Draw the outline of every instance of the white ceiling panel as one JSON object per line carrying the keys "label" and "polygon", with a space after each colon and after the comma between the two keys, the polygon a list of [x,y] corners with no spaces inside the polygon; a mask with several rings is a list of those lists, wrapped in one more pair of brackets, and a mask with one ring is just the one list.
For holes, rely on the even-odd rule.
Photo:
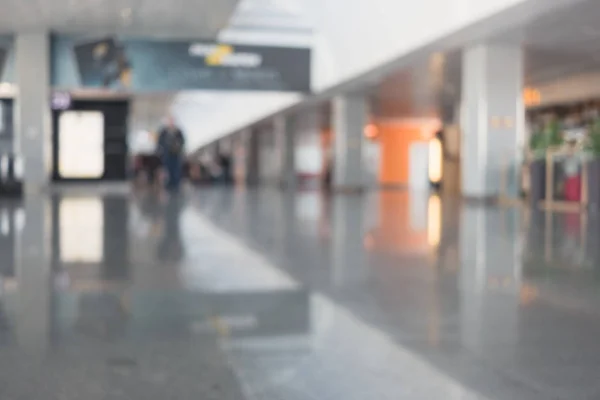
{"label": "white ceiling panel", "polygon": [[492,39],[502,42],[522,43],[526,50],[526,83],[533,85],[558,79],[581,73],[600,69],[600,0],[589,0],[582,2],[578,2],[572,6],[559,11],[547,14],[527,24],[520,29],[501,33]]}
{"label": "white ceiling panel", "polygon": [[239,0],[172,0],[168,1],[146,0],[0,0],[0,32],[13,32],[45,29],[62,33],[114,33],[141,36],[193,37],[214,38],[220,30],[226,26]]}
{"label": "white ceiling panel", "polygon": [[256,29],[261,30],[270,30],[304,32],[312,30],[312,24],[309,15],[309,8],[311,4],[311,0],[241,0],[230,21],[230,28],[250,30]]}
{"label": "white ceiling panel", "polygon": [[[600,0],[590,0],[578,3],[573,6],[544,16],[525,25],[520,29],[514,29],[509,32],[501,32],[488,40],[495,42],[523,45],[525,53],[525,84],[535,86],[594,71],[600,71]],[[414,112],[416,105],[415,90],[428,90],[424,83],[413,77],[423,68],[416,62],[386,77],[374,88],[373,95],[376,104],[392,104],[392,111],[397,109],[401,112]],[[459,102],[460,97],[462,61],[460,49],[458,49],[445,53],[445,60],[442,91],[427,97],[432,101],[426,109],[439,109],[443,101],[450,104]]]}
{"label": "white ceiling panel", "polygon": [[308,47],[312,45],[313,35],[313,23],[309,16],[312,7],[315,0],[240,0],[238,5],[230,20],[228,27],[220,32],[218,38],[223,42],[296,47]]}

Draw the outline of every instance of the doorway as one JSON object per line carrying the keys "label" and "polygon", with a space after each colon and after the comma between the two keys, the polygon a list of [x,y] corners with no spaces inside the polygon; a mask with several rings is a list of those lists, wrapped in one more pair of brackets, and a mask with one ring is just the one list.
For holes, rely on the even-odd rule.
{"label": "doorway", "polygon": [[127,133],[127,125],[129,106],[127,100],[115,100],[113,101],[75,101],[68,110],[59,110],[53,111],[53,158],[52,177],[54,181],[74,181],[78,182],[93,181],[123,181],[127,179],[127,164],[128,156]]}
{"label": "doorway", "polygon": [[6,99],[2,98],[4,99],[0,99],[0,154],[13,154],[14,150],[13,139],[13,126],[14,128],[13,119],[13,103],[13,99]]}

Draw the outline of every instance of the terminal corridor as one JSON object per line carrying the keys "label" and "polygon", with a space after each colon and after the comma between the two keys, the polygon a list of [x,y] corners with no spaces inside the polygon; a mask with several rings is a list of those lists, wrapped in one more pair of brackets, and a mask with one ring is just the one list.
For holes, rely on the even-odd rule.
{"label": "terminal corridor", "polygon": [[5,399],[37,398],[60,399],[273,399],[540,399],[592,399],[600,396],[599,380],[600,352],[595,344],[600,330],[596,239],[594,217],[585,223],[567,214],[527,215],[523,210],[474,205],[406,191],[377,192],[363,195],[329,196],[307,191],[293,196],[279,190],[212,188],[169,196],[130,192],[122,186],[95,190],[57,189],[53,195],[1,203],[0,220],[2,254],[12,254],[0,260],[0,398]]}
{"label": "terminal corridor", "polygon": [[600,400],[600,6],[600,0],[171,0],[0,0],[0,400]]}

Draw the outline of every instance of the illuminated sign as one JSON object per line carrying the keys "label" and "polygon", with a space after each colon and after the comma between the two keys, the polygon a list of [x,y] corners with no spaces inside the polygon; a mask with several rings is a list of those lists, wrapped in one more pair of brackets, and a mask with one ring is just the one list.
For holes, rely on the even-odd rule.
{"label": "illuminated sign", "polygon": [[246,68],[256,68],[262,66],[262,57],[260,54],[247,52],[236,52],[233,45],[215,45],[198,43],[196,44],[192,44],[189,48],[189,55],[195,57],[205,57],[205,61],[206,65],[213,66],[237,67]]}
{"label": "illuminated sign", "polygon": [[443,167],[443,161],[442,142],[438,138],[434,138],[429,141],[429,166],[428,171],[429,179],[431,183],[436,184],[440,183],[442,179]]}

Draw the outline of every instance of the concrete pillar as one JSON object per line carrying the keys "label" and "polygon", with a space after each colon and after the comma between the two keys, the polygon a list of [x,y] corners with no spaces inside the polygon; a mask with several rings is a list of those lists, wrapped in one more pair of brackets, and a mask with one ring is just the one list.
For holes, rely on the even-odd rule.
{"label": "concrete pillar", "polygon": [[280,152],[282,158],[281,161],[281,187],[286,189],[295,190],[297,187],[297,175],[295,167],[295,152],[296,130],[296,116],[289,117],[279,116],[274,121],[274,133],[280,140],[281,151]]}
{"label": "concrete pillar", "polygon": [[50,95],[50,82],[49,37],[46,32],[17,34],[15,42],[15,61],[16,83],[18,87],[18,95],[16,105],[16,152],[22,156],[24,165],[23,178],[26,191],[35,191],[47,186],[51,167],[51,139],[49,99]]}
{"label": "concrete pillar", "polygon": [[482,44],[466,49],[463,54],[462,98],[461,120],[462,134],[462,192],[465,197],[480,198],[496,197],[500,194],[516,195],[518,191],[517,167],[522,159],[525,123],[524,106],[522,98],[523,80],[523,53],[521,48],[507,45]]}
{"label": "concrete pillar", "polygon": [[233,143],[233,160],[234,178],[236,184],[246,184],[247,182],[246,175],[247,167],[246,163],[247,155],[247,139],[245,135],[245,131],[236,133]]}
{"label": "concrete pillar", "polygon": [[323,127],[322,114],[321,109],[314,109],[303,112],[297,116],[295,135],[295,170],[298,177],[298,184],[304,187],[319,188],[322,182],[322,176],[324,168],[324,149],[322,135]]}
{"label": "concrete pillar", "polygon": [[334,165],[333,178],[333,190],[362,190],[364,185],[362,156],[363,157],[364,128],[368,121],[368,107],[367,98],[362,95],[347,95],[338,97],[333,100],[333,111],[332,120],[334,136],[334,154],[333,161]]}
{"label": "concrete pillar", "polygon": [[275,124],[272,122],[266,126],[259,127],[254,129],[255,134],[257,137],[257,142],[259,158],[259,175],[261,185],[272,186],[280,186],[281,180],[282,162],[283,158],[281,154],[282,148],[282,132],[275,131]]}
{"label": "concrete pillar", "polygon": [[248,129],[243,133],[246,149],[245,155],[246,167],[246,183],[250,186],[257,186],[260,182],[260,154],[259,131]]}
{"label": "concrete pillar", "polygon": [[[462,169],[461,189],[463,196],[480,199],[492,198],[502,194],[511,196],[517,194],[519,189],[517,167],[521,162],[524,140],[524,107],[522,99],[523,79],[523,56],[521,47],[493,44],[481,44],[466,49],[463,54],[462,98],[461,113],[462,147],[461,151]],[[486,339],[493,335],[506,343],[512,343],[518,320],[519,296],[521,285],[521,268],[522,250],[519,246],[522,216],[517,209],[501,210],[469,205],[461,211],[460,240],[462,340],[464,345],[476,352],[489,347]],[[493,326],[494,331],[486,332],[485,327]]]}

